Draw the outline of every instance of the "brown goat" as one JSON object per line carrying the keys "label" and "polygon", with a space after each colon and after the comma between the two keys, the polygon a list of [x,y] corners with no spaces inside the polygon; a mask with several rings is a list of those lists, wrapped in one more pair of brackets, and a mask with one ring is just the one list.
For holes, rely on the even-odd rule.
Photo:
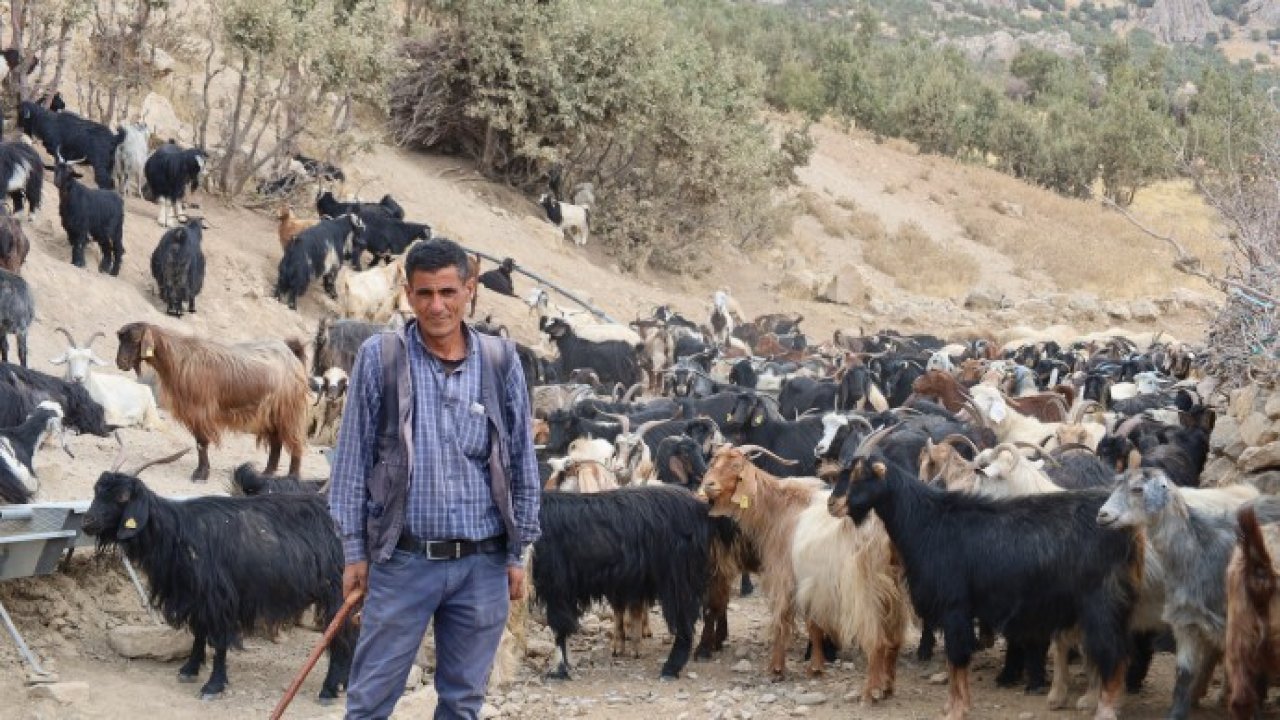
{"label": "brown goat", "polygon": [[1226,570],[1227,611],[1224,656],[1229,703],[1228,708],[1231,720],[1254,720],[1264,701],[1269,680],[1280,676],[1280,600],[1277,594],[1277,570],[1273,561],[1280,548],[1280,523],[1260,524],[1255,503],[1247,503],[1238,510],[1238,545],[1233,551]]}
{"label": "brown goat", "polygon": [[24,263],[30,248],[30,244],[23,231],[21,222],[0,210],[0,267],[15,274],[20,274],[21,267]]}
{"label": "brown goat", "polygon": [[861,695],[864,701],[880,700],[893,692],[897,657],[908,616],[906,595],[887,534],[878,519],[860,526],[831,516],[826,507],[826,496],[816,478],[777,478],[753,465],[748,455],[771,453],[757,446],[721,447],[715,454],[703,480],[702,490],[711,502],[711,516],[732,516],[763,562],[762,584],[771,609],[771,672],[777,677],[783,675],[795,614],[805,615],[811,646],[810,674],[823,672],[823,639],[829,634],[841,644],[859,644],[869,660],[868,676]]}
{"label": "brown goat", "polygon": [[966,387],[970,387],[979,382],[987,371],[989,364],[989,360],[981,359],[971,358],[963,361],[960,366],[957,375],[959,382]]}
{"label": "brown goat", "polygon": [[279,207],[277,216],[278,222],[278,237],[282,251],[287,250],[297,235],[303,231],[317,224],[318,220],[305,220],[297,217],[289,205],[284,204]]}
{"label": "brown goat", "polygon": [[949,411],[953,413],[959,412],[971,398],[955,377],[943,370],[929,370],[914,381],[912,387],[913,393],[942,404]]}
{"label": "brown goat", "polygon": [[306,424],[309,388],[301,342],[268,341],[228,345],[177,334],[151,324],[139,322],[123,326],[118,332],[117,368],[140,372],[144,362],[155,368],[168,409],[195,437],[200,458],[191,479],[196,482],[207,481],[209,473],[208,444],[218,445],[225,430],[254,434],[259,443],[270,446],[266,474],[276,472],[283,445],[290,453],[289,475],[298,475],[306,442]]}

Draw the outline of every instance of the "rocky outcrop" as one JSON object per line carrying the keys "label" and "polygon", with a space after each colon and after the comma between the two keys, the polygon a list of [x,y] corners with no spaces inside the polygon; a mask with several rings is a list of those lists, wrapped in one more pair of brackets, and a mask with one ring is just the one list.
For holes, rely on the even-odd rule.
{"label": "rocky outcrop", "polygon": [[1208,0],[1155,0],[1154,5],[1139,17],[1139,26],[1153,34],[1157,40],[1166,43],[1196,43],[1202,41],[1208,33],[1217,30],[1221,21],[1213,15]]}
{"label": "rocky outcrop", "polygon": [[1255,20],[1261,20],[1266,24],[1272,26],[1280,26],[1280,0],[1252,0],[1244,5],[1243,12],[1248,13],[1251,18]]}
{"label": "rocky outcrop", "polygon": [[1064,31],[1053,32],[1041,31],[1031,34],[1020,33],[1016,35],[1003,29],[990,34],[952,39],[943,38],[940,42],[954,46],[974,62],[997,62],[1008,63],[1016,56],[1023,44],[1054,53],[1069,58],[1080,57],[1083,53],[1082,48]]}
{"label": "rocky outcrop", "polygon": [[1254,384],[1230,391],[1226,409],[1220,411],[1210,442],[1210,456],[1201,478],[1201,487],[1219,486],[1241,482],[1252,484],[1264,492],[1280,491],[1280,391]]}

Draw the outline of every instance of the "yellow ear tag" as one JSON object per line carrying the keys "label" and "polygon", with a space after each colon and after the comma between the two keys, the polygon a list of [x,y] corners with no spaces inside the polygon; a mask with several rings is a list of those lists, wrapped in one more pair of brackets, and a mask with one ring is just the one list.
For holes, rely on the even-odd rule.
{"label": "yellow ear tag", "polygon": [[750,504],[750,500],[749,496],[743,495],[739,497],[738,504],[741,510],[745,510],[749,508]]}
{"label": "yellow ear tag", "polygon": [[143,359],[148,359],[153,357],[153,351],[149,348],[140,353]]}
{"label": "yellow ear tag", "polygon": [[130,517],[125,521],[124,526],[127,529],[137,529],[137,522],[134,518]]}

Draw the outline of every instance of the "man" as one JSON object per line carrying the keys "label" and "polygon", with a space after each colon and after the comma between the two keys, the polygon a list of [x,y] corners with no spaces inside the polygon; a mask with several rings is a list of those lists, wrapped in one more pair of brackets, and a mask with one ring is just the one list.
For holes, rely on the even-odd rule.
{"label": "man", "polygon": [[342,537],[345,557],[344,597],[357,590],[365,591],[360,634],[352,666],[347,699],[347,720],[388,718],[399,698],[429,622],[434,619],[437,660],[434,686],[439,697],[435,718],[477,718],[511,599],[523,595],[522,551],[538,537],[539,482],[532,440],[530,404],[520,364],[509,342],[479,334],[462,322],[463,311],[477,289],[464,250],[449,240],[434,240],[413,246],[405,259],[406,293],[415,317],[400,331],[377,334],[362,345],[354,366],[332,468],[330,506]]}

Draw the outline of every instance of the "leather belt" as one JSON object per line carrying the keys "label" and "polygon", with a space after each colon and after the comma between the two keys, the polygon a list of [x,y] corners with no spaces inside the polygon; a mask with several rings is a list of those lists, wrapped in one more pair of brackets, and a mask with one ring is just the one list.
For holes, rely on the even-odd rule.
{"label": "leather belt", "polygon": [[423,555],[430,560],[456,560],[476,553],[487,554],[507,551],[507,540],[504,534],[478,541],[464,540],[436,541],[426,541],[420,540],[407,533],[403,533],[398,540],[396,548],[406,552]]}

